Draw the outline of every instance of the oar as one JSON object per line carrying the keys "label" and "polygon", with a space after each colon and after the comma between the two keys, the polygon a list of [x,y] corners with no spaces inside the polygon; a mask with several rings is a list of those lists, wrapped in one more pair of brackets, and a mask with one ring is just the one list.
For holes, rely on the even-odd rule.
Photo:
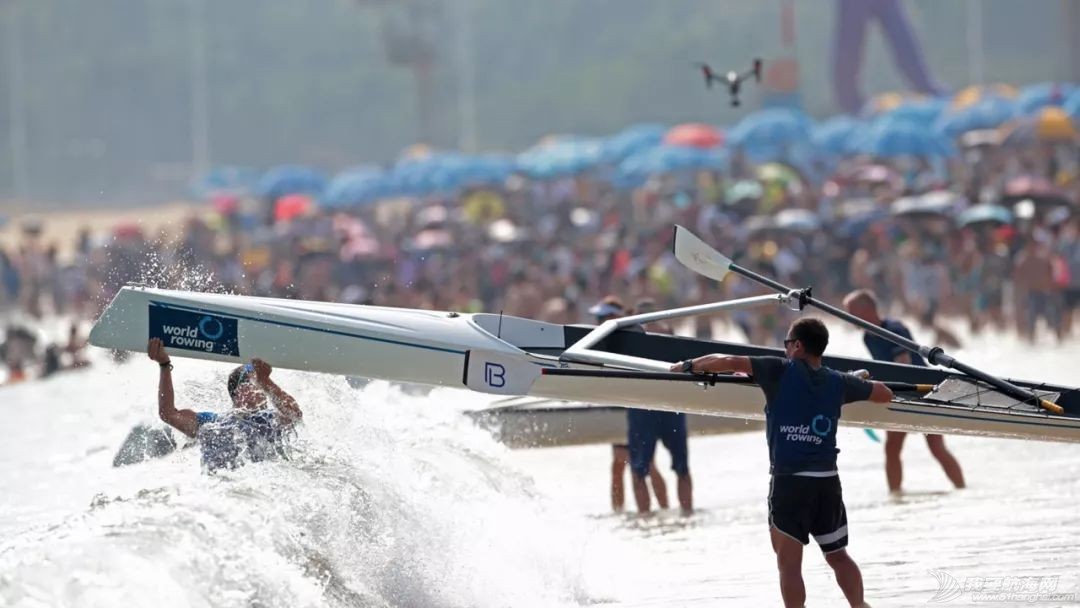
{"label": "oar", "polygon": [[[721,384],[755,384],[754,378],[750,376],[723,374],[694,374],[675,372],[656,372],[629,370],[545,368],[543,368],[540,375],[554,376],[631,379],[705,383],[710,385]],[[882,383],[895,392],[907,392],[928,393],[936,387],[932,384],[917,384],[887,381]]]}
{"label": "oar", "polygon": [[829,304],[813,299],[809,288],[796,291],[774,280],[751,271],[740,266],[708,245],[694,234],[681,226],[675,225],[674,253],[677,259],[686,267],[701,275],[721,281],[730,271],[784,294],[797,295],[800,310],[807,305],[813,306],[825,312],[859,327],[875,335],[925,357],[930,363],[950,368],[987,383],[1003,393],[1021,401],[1035,403],[1054,414],[1065,414],[1062,407],[1027,390],[965,364],[948,355],[939,347],[927,347],[865,321]]}

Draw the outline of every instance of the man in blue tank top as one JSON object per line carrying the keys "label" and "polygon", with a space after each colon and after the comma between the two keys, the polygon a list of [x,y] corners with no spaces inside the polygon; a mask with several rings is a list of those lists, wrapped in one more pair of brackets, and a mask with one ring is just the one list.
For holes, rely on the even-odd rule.
{"label": "man in blue tank top", "polygon": [[820,320],[806,317],[793,322],[784,341],[786,358],[707,355],[674,364],[671,370],[692,373],[714,373],[735,372],[751,375],[765,394],[766,435],[769,452],[771,481],[768,503],[770,534],[779,572],[781,592],[785,607],[802,607],[806,594],[801,572],[803,548],[813,536],[835,574],[837,582],[852,607],[864,606],[862,577],[857,565],[846,551],[848,540],[847,519],[837,467],[836,432],[843,404],[856,401],[891,402],[893,392],[881,382],[871,382],[850,374],[841,373],[822,365],[822,355],[828,343],[828,330]]}
{"label": "man in blue tank top", "polygon": [[159,364],[158,412],[161,419],[187,436],[197,439],[201,449],[203,465],[211,471],[223,468],[237,468],[244,460],[258,461],[284,456],[285,435],[302,419],[302,413],[295,399],[278,386],[270,377],[272,369],[269,364],[258,358],[233,370],[228,378],[227,389],[233,405],[231,412],[223,414],[175,408],[171,372],[174,366],[160,339],[154,338],[148,342],[148,356]]}
{"label": "man in blue tank top", "polygon": [[[877,298],[873,292],[865,289],[852,292],[845,297],[843,303],[847,312],[866,321],[910,340],[913,339],[910,331],[901,321],[880,317]],[[864,343],[873,359],[919,366],[927,366],[923,357],[889,341],[867,332],[863,336]],[[898,431],[887,431],[885,445],[885,467],[888,486],[891,493],[900,493],[903,475],[901,453],[907,433]],[[956,459],[945,446],[944,436],[938,434],[925,434],[929,450],[942,467],[948,478],[958,490],[966,486],[961,467]]]}

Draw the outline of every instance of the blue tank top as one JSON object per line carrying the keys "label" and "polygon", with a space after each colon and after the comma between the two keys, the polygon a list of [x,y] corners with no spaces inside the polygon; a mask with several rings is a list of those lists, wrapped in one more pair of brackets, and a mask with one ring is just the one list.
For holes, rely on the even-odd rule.
{"label": "blue tank top", "polygon": [[814,370],[804,363],[789,360],[785,362],[778,389],[766,405],[766,430],[770,459],[770,472],[774,475],[787,475],[805,472],[830,472],[836,470],[837,463],[836,432],[845,396],[844,380],[840,373],[826,367]]}
{"label": "blue tank top", "polygon": [[284,430],[276,420],[273,412],[268,409],[252,413],[240,412],[236,411],[225,414],[218,414],[210,412],[198,412],[197,417],[200,425],[197,435],[204,467],[211,471],[223,468],[237,468],[245,460],[254,462],[284,456]]}

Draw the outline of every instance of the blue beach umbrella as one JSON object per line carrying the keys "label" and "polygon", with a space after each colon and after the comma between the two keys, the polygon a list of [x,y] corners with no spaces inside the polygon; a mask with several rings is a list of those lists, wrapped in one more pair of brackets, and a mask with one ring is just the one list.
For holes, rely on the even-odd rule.
{"label": "blue beach umbrella", "polygon": [[751,149],[756,148],[770,148],[808,142],[811,138],[811,121],[803,112],[787,108],[770,108],[749,114],[727,133],[727,142],[729,146]]}
{"label": "blue beach umbrella", "polygon": [[837,156],[842,156],[852,153],[853,138],[863,129],[869,127],[866,123],[847,116],[837,116],[821,123],[812,129],[812,141],[822,151]]}
{"label": "blue beach umbrella", "polygon": [[935,124],[935,130],[939,133],[951,137],[957,137],[970,131],[995,128],[1014,118],[1017,113],[1017,107],[1014,101],[998,96],[990,96],[962,109],[947,113],[941,116]]}
{"label": "blue beach umbrella", "polygon": [[568,138],[535,146],[517,156],[518,170],[535,179],[550,179],[575,175],[595,167],[601,162],[603,148],[601,141],[593,138]]}
{"label": "blue beach umbrella", "polygon": [[660,145],[668,129],[664,125],[656,124],[638,124],[625,129],[603,141],[601,156],[603,162],[617,164],[632,155]]}
{"label": "blue beach umbrella", "polygon": [[1075,88],[1073,84],[1067,83],[1044,82],[1039,84],[1023,87],[1018,97],[1017,102],[1018,113],[1025,115],[1030,114],[1046,106],[1061,106]]}
{"label": "blue beach umbrella", "polygon": [[295,165],[282,165],[269,170],[259,179],[256,190],[259,195],[267,198],[274,199],[291,194],[319,195],[326,185],[326,179],[321,172],[307,166]]}
{"label": "blue beach umbrella", "polygon": [[901,121],[893,121],[875,124],[855,143],[855,151],[881,157],[890,157],[907,156],[929,158],[949,157],[955,153],[955,148],[949,140],[935,133],[927,126]]}
{"label": "blue beach umbrella", "polygon": [[727,163],[727,155],[718,149],[704,149],[689,147],[663,145],[641,152],[626,159],[619,165],[619,175],[624,178],[642,178],[656,174],[663,174],[691,170],[723,170]]}
{"label": "blue beach umbrella", "polygon": [[334,177],[330,182],[320,198],[320,204],[325,207],[338,208],[369,204],[387,196],[390,192],[389,184],[383,171],[379,168],[363,167],[349,170]]}

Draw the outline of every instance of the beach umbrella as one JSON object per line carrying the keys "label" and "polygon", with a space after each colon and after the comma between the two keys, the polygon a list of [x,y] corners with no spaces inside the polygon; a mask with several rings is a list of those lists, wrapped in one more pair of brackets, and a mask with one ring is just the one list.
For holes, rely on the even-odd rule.
{"label": "beach umbrella", "polygon": [[926,158],[935,158],[951,156],[955,153],[955,149],[949,140],[935,133],[926,126],[906,121],[887,121],[872,126],[863,136],[858,139],[854,147],[856,151],[880,157],[893,157],[906,156]]}
{"label": "beach umbrella", "polygon": [[976,104],[987,98],[994,97],[1009,99],[1015,99],[1019,93],[1018,89],[1015,86],[999,83],[987,85],[975,85],[964,88],[953,96],[950,106],[950,110],[960,110]]}
{"label": "beach umbrella", "polygon": [[567,137],[553,140],[543,140],[535,146],[518,155],[516,163],[518,170],[535,179],[550,179],[575,175],[595,167],[600,163],[603,149],[601,140],[592,138]]}
{"label": "beach umbrella", "polygon": [[806,233],[816,231],[821,228],[821,222],[818,216],[812,212],[806,209],[784,209],[775,214],[775,224],[777,229],[786,231]]}
{"label": "beach umbrella", "polygon": [[616,164],[632,155],[652,148],[661,144],[667,129],[664,125],[656,124],[640,124],[629,127],[603,141],[601,154],[603,162]]}
{"label": "beach umbrella", "polygon": [[662,145],[631,156],[619,164],[619,175],[623,180],[639,179],[651,175],[671,173],[680,171],[723,170],[727,163],[727,156],[722,150],[670,145]]}
{"label": "beach umbrella", "polygon": [[860,131],[868,126],[866,123],[847,116],[838,116],[822,122],[811,130],[811,139],[816,146],[827,153],[837,156],[845,156],[852,152],[852,140]]}
{"label": "beach umbrella", "polygon": [[260,196],[270,199],[275,199],[292,194],[303,194],[316,195],[321,193],[326,184],[326,180],[322,173],[310,167],[299,165],[282,165],[269,170],[259,179],[256,190]]}
{"label": "beach umbrella", "polygon": [[1058,106],[1062,105],[1075,88],[1072,84],[1064,83],[1048,82],[1025,87],[1021,90],[1017,100],[1018,112],[1023,115],[1031,114],[1040,109],[1049,106]]}
{"label": "beach umbrella", "polygon": [[903,180],[899,172],[890,166],[879,164],[864,164],[856,167],[838,176],[841,181],[849,183],[864,184],[872,186],[881,185],[886,185],[899,192],[903,187]]}
{"label": "beach umbrella", "polygon": [[699,123],[684,123],[676,126],[667,131],[663,138],[663,144],[668,146],[687,147],[707,149],[722,146],[724,142],[724,135],[717,128],[707,124]]}
{"label": "beach umbrella", "polygon": [[1003,144],[1009,146],[1024,146],[1036,143],[1063,143],[1076,141],[1078,132],[1072,121],[1063,109],[1056,107],[1044,107],[1031,116],[1024,117],[1002,127]]}
{"label": "beach umbrella", "polygon": [[311,207],[312,201],[311,197],[300,194],[289,194],[277,198],[274,207],[274,215],[275,221],[280,222],[289,221],[306,213]]}
{"label": "beach umbrella", "polygon": [[731,129],[728,135],[729,146],[751,149],[757,148],[774,149],[811,141],[811,123],[808,117],[800,111],[789,108],[775,107],[754,112],[747,116]]}
{"label": "beach umbrella", "polygon": [[957,218],[957,224],[961,227],[992,226],[1006,225],[1012,223],[1012,212],[1007,208],[999,205],[987,204],[980,204],[968,208],[961,212]]}
{"label": "beach umbrella", "polygon": [[1046,207],[1071,206],[1072,203],[1065,193],[1047,179],[1039,176],[1028,175],[1015,178],[1006,183],[1001,200],[1002,204],[1008,205],[1029,199],[1036,207]]}
{"label": "beach umbrella", "polygon": [[788,190],[796,189],[800,189],[802,185],[802,180],[798,173],[790,167],[781,163],[768,163],[758,167],[756,171],[756,176],[759,181],[777,184]]}
{"label": "beach umbrella", "polygon": [[954,208],[948,199],[927,198],[923,196],[911,196],[898,199],[890,205],[890,214],[895,217],[903,217],[915,219],[930,218],[939,218],[946,217]]}
{"label": "beach umbrella", "polygon": [[926,125],[933,124],[943,112],[947,105],[947,100],[940,98],[920,98],[905,102],[892,109],[880,114],[874,119],[874,123],[901,121],[913,122],[920,125]]}
{"label": "beach umbrella", "polygon": [[319,200],[321,206],[332,208],[350,207],[372,203],[388,195],[390,190],[386,177],[381,169],[369,167],[350,169],[334,177],[328,185]]}
{"label": "beach umbrella", "polygon": [[754,180],[740,180],[728,187],[725,194],[725,202],[729,205],[736,205],[746,202],[755,202],[762,198],[764,194],[764,189],[760,183]]}
{"label": "beach umbrella", "polygon": [[998,146],[1002,143],[1003,137],[999,129],[980,129],[964,133],[960,138],[960,145],[965,148],[990,147]]}
{"label": "beach umbrella", "polygon": [[886,113],[899,107],[908,101],[920,99],[919,97],[908,93],[898,92],[886,92],[874,96],[866,101],[859,115],[866,117],[870,117],[880,115]]}
{"label": "beach umbrella", "polygon": [[1067,99],[1063,106],[1063,108],[1068,115],[1075,121],[1080,119],[1080,89],[1074,91]]}
{"label": "beach umbrella", "polygon": [[936,122],[934,127],[936,131],[950,137],[955,137],[970,131],[995,128],[1012,119],[1016,116],[1016,105],[1014,101],[1001,97],[985,97],[975,104],[967,106],[962,109],[949,112],[941,116]]}

